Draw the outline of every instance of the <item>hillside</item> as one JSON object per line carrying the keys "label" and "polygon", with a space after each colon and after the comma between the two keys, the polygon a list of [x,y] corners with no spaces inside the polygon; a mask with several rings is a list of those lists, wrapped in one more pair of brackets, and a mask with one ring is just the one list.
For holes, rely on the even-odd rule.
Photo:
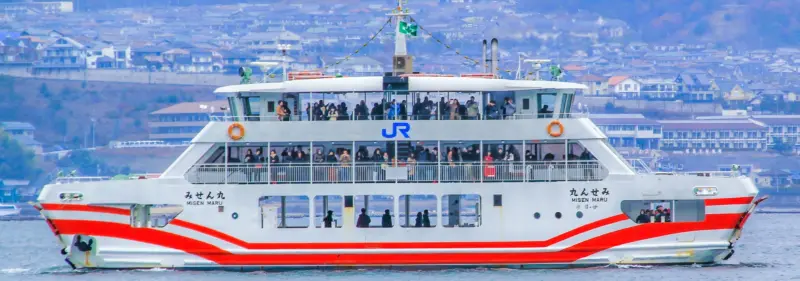
{"label": "hillside", "polygon": [[596,13],[604,17],[620,19],[626,22],[647,42],[675,43],[680,42],[711,42],[751,48],[758,48],[792,46],[800,43],[800,0],[585,0],[542,0],[538,1],[517,1],[518,9],[524,11],[553,12],[561,11],[573,14],[582,11]]}
{"label": "hillside", "polygon": [[84,137],[91,142],[91,119],[96,119],[96,143],[101,146],[112,140],[142,140],[148,138],[148,113],[178,102],[210,100],[214,99],[213,87],[134,84],[53,80],[24,79],[0,76],[0,121],[14,121],[29,122],[37,128],[36,139],[46,145],[59,145],[67,147],[79,147],[84,144]]}

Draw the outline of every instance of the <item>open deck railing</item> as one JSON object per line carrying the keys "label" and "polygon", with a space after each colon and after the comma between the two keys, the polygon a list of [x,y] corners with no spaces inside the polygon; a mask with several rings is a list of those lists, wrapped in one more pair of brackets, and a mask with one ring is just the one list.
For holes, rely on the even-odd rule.
{"label": "open deck railing", "polygon": [[396,183],[419,182],[435,183],[442,182],[470,183],[481,182],[525,182],[558,181],[601,181],[609,172],[596,161],[572,161],[566,162],[554,161],[552,162],[500,162],[488,164],[462,162],[458,163],[424,163],[391,165],[387,163],[358,163],[354,164],[325,163],[258,164],[199,164],[192,167],[185,176],[188,181],[194,184],[279,184],[302,183],[322,184],[339,183]]}
{"label": "open deck railing", "polygon": [[740,175],[738,172],[732,171],[708,171],[668,172],[653,172],[649,167],[643,160],[639,159],[626,159],[633,168],[636,173],[641,174],[669,175],[684,175],[704,177],[736,177]]}
{"label": "open deck railing", "polygon": [[90,182],[105,181],[110,180],[110,177],[98,176],[64,176],[62,177],[58,177],[54,180],[54,184],[65,184],[69,183]]}
{"label": "open deck railing", "polygon": [[211,121],[222,122],[239,122],[243,121],[262,122],[293,121],[358,121],[381,120],[399,120],[403,121],[414,120],[424,121],[429,120],[516,120],[539,119],[564,119],[585,118],[589,116],[587,113],[562,113],[560,114],[546,113],[540,114],[516,114],[505,116],[500,116],[493,118],[482,114],[474,116],[440,116],[427,114],[423,115],[400,115],[396,116],[380,115],[346,115],[326,118],[322,117],[304,115],[292,115],[282,119],[277,116],[210,116]]}

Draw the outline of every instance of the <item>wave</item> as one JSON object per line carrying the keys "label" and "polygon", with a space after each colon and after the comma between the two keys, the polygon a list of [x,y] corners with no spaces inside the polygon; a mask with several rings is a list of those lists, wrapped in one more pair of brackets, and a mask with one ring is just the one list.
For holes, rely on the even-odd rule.
{"label": "wave", "polygon": [[31,271],[31,269],[27,268],[6,268],[4,269],[0,269],[0,274],[6,274],[10,275],[17,274],[21,274],[26,273]]}

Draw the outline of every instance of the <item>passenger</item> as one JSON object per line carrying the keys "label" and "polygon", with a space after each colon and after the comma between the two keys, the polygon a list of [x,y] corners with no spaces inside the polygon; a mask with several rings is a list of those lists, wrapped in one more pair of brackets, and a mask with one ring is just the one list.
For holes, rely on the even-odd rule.
{"label": "passenger", "polygon": [[363,99],[360,104],[357,106],[356,110],[357,120],[369,120],[368,116],[369,114],[369,109],[365,101]]}
{"label": "passenger", "polygon": [[496,120],[500,119],[500,113],[498,108],[493,100],[492,99],[486,107],[486,119],[489,120]]}
{"label": "passenger", "polygon": [[349,150],[344,149],[342,153],[339,158],[339,161],[341,165],[341,169],[339,171],[339,178],[346,181],[350,178],[351,170],[349,169],[352,159],[349,153]]}
{"label": "passenger", "polygon": [[276,164],[280,163],[280,160],[275,150],[274,149],[270,151],[269,159],[269,163],[272,164]]}
{"label": "passenger", "polygon": [[436,119],[442,120],[446,120],[448,116],[448,105],[444,97],[441,97],[441,98],[438,104],[438,118]]}
{"label": "passenger", "polygon": [[366,210],[365,208],[361,208],[361,212],[358,217],[356,226],[360,228],[368,228],[371,222],[371,221],[370,217],[366,214]]}
{"label": "passenger", "polygon": [[471,96],[469,101],[467,101],[467,110],[466,115],[467,113],[467,119],[472,120],[476,120],[480,119],[479,116],[479,112],[480,110],[478,104],[475,100],[474,96]]}
{"label": "passenger", "polygon": [[671,210],[669,208],[665,208],[664,211],[665,222],[671,222]]}
{"label": "passenger", "polygon": [[431,227],[431,225],[428,211],[427,209],[423,211],[422,223],[423,227]]}
{"label": "passenger", "polygon": [[379,148],[376,148],[371,158],[372,158],[372,161],[377,163],[384,162],[383,155],[383,154]]}
{"label": "passenger", "polygon": [[553,161],[555,160],[555,156],[551,153],[548,153],[544,156],[543,161]]}
{"label": "passenger", "polygon": [[377,120],[383,120],[383,114],[382,105],[381,107],[378,103],[374,103],[373,107],[370,114],[373,117],[370,119]]}
{"label": "passenger", "polygon": [[407,166],[409,179],[412,181],[416,181],[415,172],[416,166],[416,162],[414,154],[409,154],[408,158],[407,159]]}
{"label": "passenger", "polygon": [[529,162],[534,162],[536,158],[536,157],[530,150],[526,150],[525,155],[525,160]]}
{"label": "passenger", "polygon": [[646,210],[641,208],[639,216],[637,217],[635,222],[638,223],[649,223],[649,218],[646,213]]}
{"label": "passenger", "polygon": [[324,163],[326,159],[322,152],[322,150],[318,148],[313,156],[313,162],[316,164],[320,164]]}
{"label": "passenger", "polygon": [[326,215],[323,220],[325,229],[326,228],[330,228],[332,227],[333,219],[333,211],[329,210],[328,210]]}
{"label": "passenger", "polygon": [[449,112],[449,120],[460,120],[459,107],[459,103],[457,99],[454,99],[450,101],[450,102],[448,110]]}
{"label": "passenger", "polygon": [[287,108],[284,101],[279,101],[278,104],[277,110],[277,114],[279,121],[286,121],[288,116],[288,115],[286,111]]}
{"label": "passenger", "polygon": [[539,118],[547,118],[551,116],[548,114],[552,113],[552,112],[548,110],[548,105],[543,105],[541,109],[540,109],[538,113],[539,113]]}
{"label": "passenger", "polygon": [[337,173],[336,170],[337,170],[335,166],[338,161],[337,157],[334,150],[330,149],[328,154],[326,158],[326,160],[328,167],[328,180],[331,182],[336,182]]}
{"label": "passenger", "polygon": [[423,223],[422,225],[423,216],[422,212],[418,212],[415,220],[415,224],[414,227],[422,227]]}
{"label": "passenger", "polygon": [[404,100],[400,103],[399,108],[399,118],[402,120],[408,120],[407,102],[408,101]]}
{"label": "passenger", "polygon": [[334,121],[338,120],[339,112],[339,111],[336,106],[332,103],[328,105],[328,120],[330,121]]}
{"label": "passenger", "polygon": [[512,119],[516,112],[516,107],[513,103],[513,99],[508,97],[505,98],[505,103],[503,106],[503,110],[504,118],[507,119]]}
{"label": "passenger", "polygon": [[391,217],[389,209],[386,209],[385,212],[382,217],[382,227],[386,228],[390,228],[393,227],[392,222],[392,217]]}

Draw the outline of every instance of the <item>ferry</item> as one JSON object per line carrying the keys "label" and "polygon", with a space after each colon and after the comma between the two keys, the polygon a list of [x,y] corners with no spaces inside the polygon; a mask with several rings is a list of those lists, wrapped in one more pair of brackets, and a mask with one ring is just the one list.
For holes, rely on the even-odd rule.
{"label": "ferry", "polygon": [[[570,82],[498,79],[496,75],[496,45],[493,41],[491,71],[476,74],[452,75],[414,73],[405,50],[405,35],[399,30],[411,13],[399,8],[390,15],[397,23],[393,72],[371,77],[328,77],[319,72],[296,72],[282,82],[231,85],[216,89],[215,94],[227,96],[229,114],[213,118],[169,168],[155,178],[109,181],[64,180],[44,187],[35,204],[60,243],[68,264],[75,268],[281,269],[296,268],[408,267],[484,267],[539,268],[593,266],[615,264],[705,264],[728,260],[750,214],[761,200],[753,181],[734,170],[726,172],[655,173],[636,167],[617,152],[586,114],[572,111],[573,97],[587,87]],[[355,104],[325,102],[355,99]]]}
{"label": "ferry", "polygon": [[21,211],[16,205],[10,204],[0,204],[0,218],[4,217],[8,217],[15,216],[19,215]]}

